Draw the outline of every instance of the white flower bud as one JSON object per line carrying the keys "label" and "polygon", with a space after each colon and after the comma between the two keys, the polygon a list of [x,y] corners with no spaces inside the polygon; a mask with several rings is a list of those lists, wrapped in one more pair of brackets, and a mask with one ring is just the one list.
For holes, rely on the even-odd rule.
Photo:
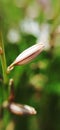
{"label": "white flower bud", "polygon": [[15,60],[7,69],[7,73],[8,72],[14,68],[14,66],[18,65],[22,65],[27,63],[34,59],[37,55],[43,51],[44,45],[39,43],[40,44],[36,44],[30,47],[21,53]]}
{"label": "white flower bud", "polygon": [[9,108],[9,109],[13,114],[20,115],[27,115],[25,114],[29,115],[33,115],[36,114],[36,110],[32,107],[27,105],[23,105],[14,103],[10,103]]}

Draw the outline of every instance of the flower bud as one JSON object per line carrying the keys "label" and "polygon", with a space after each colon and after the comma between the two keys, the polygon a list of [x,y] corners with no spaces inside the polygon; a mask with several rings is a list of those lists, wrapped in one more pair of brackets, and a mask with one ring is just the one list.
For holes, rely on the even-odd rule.
{"label": "flower bud", "polygon": [[32,107],[27,105],[23,105],[14,103],[10,103],[9,108],[9,109],[13,114],[20,115],[32,115],[36,114],[36,110]]}
{"label": "flower bud", "polygon": [[8,72],[14,68],[14,66],[18,65],[22,65],[27,63],[34,59],[37,55],[43,51],[44,45],[39,43],[40,44],[36,44],[30,47],[21,53],[15,60],[7,69],[7,73]]}
{"label": "flower bud", "polygon": [[4,54],[3,53],[3,51],[1,47],[0,48],[0,55]]}

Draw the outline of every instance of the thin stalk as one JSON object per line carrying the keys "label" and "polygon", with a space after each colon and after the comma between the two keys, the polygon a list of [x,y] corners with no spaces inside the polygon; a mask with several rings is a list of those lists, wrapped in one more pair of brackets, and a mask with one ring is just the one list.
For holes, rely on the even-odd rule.
{"label": "thin stalk", "polygon": [[[2,97],[3,95],[3,99],[2,103],[4,103],[5,100],[8,100],[9,91],[8,86],[8,79],[7,70],[6,72],[7,68],[6,61],[5,53],[3,40],[2,33],[0,30],[0,55],[2,67],[3,75],[3,86],[2,88],[3,90],[2,89],[3,93]],[[2,130],[6,130],[6,127],[8,123],[10,116],[9,118],[9,114],[7,110],[5,108],[4,110],[3,123],[3,124],[2,128],[3,126]]]}
{"label": "thin stalk", "polygon": [[0,47],[1,53],[0,58],[1,56],[1,62],[2,66],[3,76],[4,84],[8,84],[8,79],[6,70],[7,70],[6,60],[5,55],[4,44],[3,43],[2,32],[0,30]]}

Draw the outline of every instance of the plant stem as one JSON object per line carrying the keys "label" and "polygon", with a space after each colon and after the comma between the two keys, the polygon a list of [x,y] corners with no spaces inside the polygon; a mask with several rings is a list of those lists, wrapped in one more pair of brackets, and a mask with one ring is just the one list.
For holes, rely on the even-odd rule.
{"label": "plant stem", "polygon": [[0,33],[0,48],[2,49],[1,60],[2,68],[3,72],[3,76],[4,84],[8,84],[8,79],[6,70],[7,70],[6,62],[5,53],[3,41],[2,34],[1,30]]}
{"label": "plant stem", "polygon": [[[3,41],[2,32],[0,30],[0,55],[2,67],[3,75],[3,85],[2,90],[3,88],[2,92],[3,90],[3,96],[2,94],[3,99],[2,103],[6,100],[8,100],[9,91],[8,88],[8,78],[6,70],[7,70],[6,60],[5,55],[4,45]],[[4,112],[3,121],[3,126],[2,130],[6,130],[6,127],[8,123],[9,119],[9,115],[8,111],[4,109],[3,114]]]}

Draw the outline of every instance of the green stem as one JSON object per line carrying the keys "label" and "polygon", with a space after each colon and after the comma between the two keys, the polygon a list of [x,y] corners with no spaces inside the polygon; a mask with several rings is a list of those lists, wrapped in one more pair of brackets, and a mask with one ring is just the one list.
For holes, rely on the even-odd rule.
{"label": "green stem", "polygon": [[[59,24],[60,24],[60,4],[59,5],[57,11],[55,15],[53,24],[52,25],[52,30],[50,31],[54,32]],[[58,2],[60,3],[60,1]]]}
{"label": "green stem", "polygon": [[[6,70],[7,70],[6,60],[5,55],[4,44],[3,43],[2,32],[0,30],[0,52],[1,54],[0,55],[2,67],[3,75],[3,89],[2,87],[3,91],[3,96],[2,94],[3,99],[2,104],[6,99],[7,101],[9,93],[8,86],[8,78]],[[8,111],[4,109],[4,113],[3,122],[3,129],[1,130],[5,130],[9,120],[9,115]]]}
{"label": "green stem", "polygon": [[2,36],[2,32],[0,30],[0,48],[2,49],[1,60],[2,68],[3,72],[3,76],[4,84],[8,84],[8,79],[6,69],[7,71],[6,61],[4,48],[3,40]]}

